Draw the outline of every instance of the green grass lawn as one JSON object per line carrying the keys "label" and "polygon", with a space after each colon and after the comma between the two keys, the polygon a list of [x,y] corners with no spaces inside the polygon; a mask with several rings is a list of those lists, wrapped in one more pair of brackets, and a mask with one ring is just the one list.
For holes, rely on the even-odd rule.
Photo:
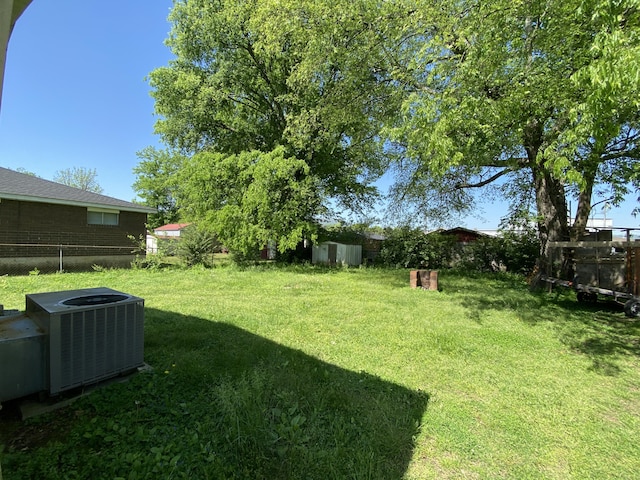
{"label": "green grass lawn", "polygon": [[509,276],[468,276],[440,271],[439,292],[410,289],[407,270],[279,268],[265,266],[241,270],[237,268],[114,271],[0,278],[0,304],[23,310],[25,293],[105,286],[145,298],[145,359],[155,370],[101,389],[58,412],[22,422],[15,421],[10,406],[0,413],[0,454],[4,479],[175,478],[445,479],[450,478],[577,479],[636,478],[640,469],[640,321],[626,318],[620,308],[602,303],[592,307],[576,303],[571,292],[531,294],[522,278]]}

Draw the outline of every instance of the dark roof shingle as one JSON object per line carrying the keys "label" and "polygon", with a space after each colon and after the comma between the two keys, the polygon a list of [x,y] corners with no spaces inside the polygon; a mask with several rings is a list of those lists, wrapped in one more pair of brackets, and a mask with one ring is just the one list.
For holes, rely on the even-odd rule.
{"label": "dark roof shingle", "polygon": [[0,198],[36,202],[72,205],[99,208],[112,208],[120,210],[147,213],[155,213],[156,210],[145,206],[68,186],[31,175],[21,173],[8,169],[0,167]]}

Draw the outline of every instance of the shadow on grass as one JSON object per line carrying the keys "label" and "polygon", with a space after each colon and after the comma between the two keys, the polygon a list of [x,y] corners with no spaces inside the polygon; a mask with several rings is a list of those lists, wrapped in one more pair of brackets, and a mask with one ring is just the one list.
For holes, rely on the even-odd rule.
{"label": "shadow on grass", "polygon": [[558,288],[552,292],[531,292],[526,285],[511,278],[497,276],[488,280],[477,279],[479,288],[471,289],[459,294],[462,298],[461,304],[468,309],[470,318],[482,324],[483,317],[492,311],[498,310],[513,311],[523,322],[533,325],[545,322],[553,324],[560,340],[570,348],[588,356],[592,362],[592,370],[607,375],[616,375],[620,369],[618,363],[621,358],[627,356],[640,356],[640,319],[632,319],[625,316],[621,305],[605,298],[594,304],[578,303],[572,290]]}
{"label": "shadow on grass", "polygon": [[155,368],[153,372],[134,376],[130,381],[99,390],[72,406],[75,422],[66,442],[19,450],[10,447],[3,461],[4,479],[37,478],[64,478],[242,478],[251,479],[292,478],[326,479],[359,478],[398,479],[403,477],[411,459],[420,420],[427,407],[428,396],[365,373],[349,371],[230,325],[158,310],[145,308],[145,360]]}

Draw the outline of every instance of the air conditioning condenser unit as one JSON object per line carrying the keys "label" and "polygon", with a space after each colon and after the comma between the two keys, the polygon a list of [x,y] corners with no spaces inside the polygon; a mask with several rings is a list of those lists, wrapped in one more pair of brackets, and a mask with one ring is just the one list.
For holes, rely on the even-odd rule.
{"label": "air conditioning condenser unit", "polygon": [[[103,287],[97,288],[30,294],[26,294],[26,306],[24,314],[13,318],[12,324],[22,324],[27,330],[4,340],[0,334],[0,359],[10,359],[14,374],[5,373],[5,364],[0,365],[0,402],[43,391],[53,395],[78,387],[89,385],[136,369],[144,364],[144,299]],[[3,324],[10,321],[0,318],[0,333]]]}

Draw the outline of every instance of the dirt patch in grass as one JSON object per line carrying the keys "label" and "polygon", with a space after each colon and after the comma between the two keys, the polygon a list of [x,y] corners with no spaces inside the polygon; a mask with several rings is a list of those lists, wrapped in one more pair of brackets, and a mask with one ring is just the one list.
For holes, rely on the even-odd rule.
{"label": "dirt patch in grass", "polygon": [[51,414],[22,421],[19,405],[16,401],[5,404],[0,412],[0,445],[9,451],[20,451],[24,452],[44,446],[56,440],[64,441],[76,420],[84,415],[83,411],[68,407],[58,410]]}

